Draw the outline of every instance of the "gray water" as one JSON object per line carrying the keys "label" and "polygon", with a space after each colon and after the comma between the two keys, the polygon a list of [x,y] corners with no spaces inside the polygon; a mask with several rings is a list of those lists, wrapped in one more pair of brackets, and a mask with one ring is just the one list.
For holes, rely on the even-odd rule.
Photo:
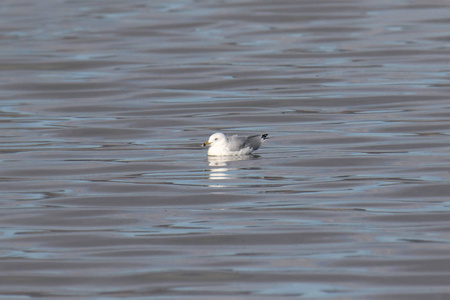
{"label": "gray water", "polygon": [[[354,1],[350,0],[298,1],[161,1],[3,0],[0,5],[0,179],[0,299],[396,299],[450,299],[450,63],[450,3],[446,1]],[[251,158],[208,158],[201,144],[217,132],[244,135],[268,133],[270,138]]]}

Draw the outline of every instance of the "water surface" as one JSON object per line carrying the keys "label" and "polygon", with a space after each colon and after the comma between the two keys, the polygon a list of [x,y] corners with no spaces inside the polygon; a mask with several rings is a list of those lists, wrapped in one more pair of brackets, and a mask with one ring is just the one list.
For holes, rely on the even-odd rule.
{"label": "water surface", "polygon": [[[444,1],[240,1],[89,1],[5,0],[0,9],[0,132],[2,142],[0,148],[0,298],[5,299],[221,299],[447,299],[450,295],[450,200],[450,165],[449,4]],[[201,144],[215,131],[244,135],[268,132],[270,138],[254,156],[240,159],[208,158]]]}

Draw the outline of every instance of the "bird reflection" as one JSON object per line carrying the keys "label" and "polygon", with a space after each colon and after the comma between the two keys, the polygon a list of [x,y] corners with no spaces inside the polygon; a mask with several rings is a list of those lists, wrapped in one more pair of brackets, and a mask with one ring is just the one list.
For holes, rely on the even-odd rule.
{"label": "bird reflection", "polygon": [[231,172],[240,169],[238,168],[232,168],[228,167],[228,162],[235,161],[255,159],[258,156],[252,155],[244,155],[240,156],[208,156],[209,167],[211,167],[209,177],[210,180],[224,180],[236,178],[238,176]]}

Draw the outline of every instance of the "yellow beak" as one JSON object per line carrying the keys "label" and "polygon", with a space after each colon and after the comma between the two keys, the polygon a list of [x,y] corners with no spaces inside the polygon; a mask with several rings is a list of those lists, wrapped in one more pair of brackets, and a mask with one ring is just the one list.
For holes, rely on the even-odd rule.
{"label": "yellow beak", "polygon": [[203,142],[202,147],[204,147],[211,144],[209,141],[204,143]]}

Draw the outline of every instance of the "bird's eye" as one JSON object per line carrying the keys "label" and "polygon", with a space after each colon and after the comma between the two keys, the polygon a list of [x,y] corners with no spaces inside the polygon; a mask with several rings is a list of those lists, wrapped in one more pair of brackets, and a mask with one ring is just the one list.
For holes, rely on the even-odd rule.
{"label": "bird's eye", "polygon": [[216,142],[218,139],[219,138],[215,138]]}

